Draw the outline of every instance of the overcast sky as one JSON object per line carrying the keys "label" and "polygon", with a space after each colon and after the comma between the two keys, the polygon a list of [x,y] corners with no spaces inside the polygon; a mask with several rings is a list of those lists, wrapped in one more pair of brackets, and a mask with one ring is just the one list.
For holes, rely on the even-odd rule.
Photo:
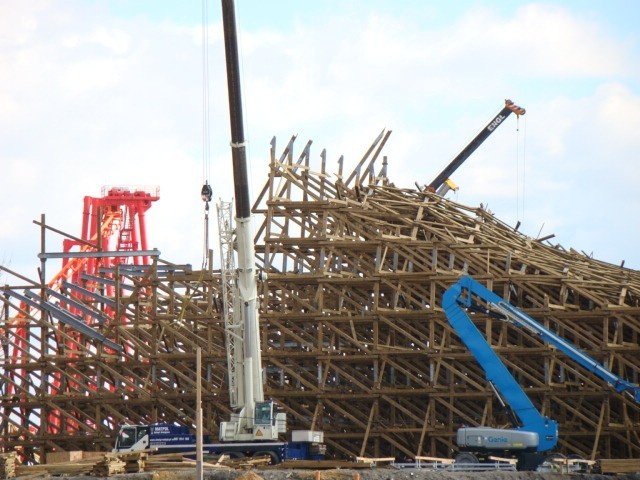
{"label": "overcast sky", "polygon": [[[343,154],[348,172],[383,128],[394,130],[385,150],[389,158],[389,178],[401,187],[428,183],[511,98],[528,112],[518,123],[513,115],[476,152],[453,177],[460,189],[452,198],[471,206],[485,205],[509,225],[522,221],[521,231],[534,237],[556,234],[551,241],[612,263],[639,269],[640,153],[640,10],[635,0],[513,1],[429,1],[367,0],[279,1],[237,0],[246,127],[253,199],[266,181],[270,139],[277,136],[279,152],[292,134],[298,134],[298,151],[312,138],[312,156],[319,160],[321,148],[327,148],[329,163],[337,169],[337,159]],[[209,3],[209,72],[211,169],[203,169],[203,58],[202,5],[201,1],[145,0],[3,0],[0,7],[0,264],[35,278],[40,230],[31,222],[45,212],[49,225],[79,236],[84,195],[99,196],[102,185],[160,185],[161,199],[147,214],[150,247],[158,247],[167,261],[201,264],[203,205],[198,193],[205,177],[213,184],[214,197],[228,200],[233,196],[220,6],[216,1]],[[61,238],[51,233],[47,249],[61,251]],[[16,282],[0,273],[0,282]],[[46,266],[51,274],[59,267]]]}

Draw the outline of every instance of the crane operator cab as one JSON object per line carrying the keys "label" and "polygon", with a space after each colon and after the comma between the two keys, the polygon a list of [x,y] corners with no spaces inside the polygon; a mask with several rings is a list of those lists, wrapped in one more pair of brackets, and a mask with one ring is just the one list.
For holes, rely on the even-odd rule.
{"label": "crane operator cab", "polygon": [[257,439],[263,438],[267,440],[277,439],[279,433],[286,433],[286,414],[282,412],[276,412],[274,401],[268,401],[256,402],[254,410],[254,427],[253,425],[254,437]]}
{"label": "crane operator cab", "polygon": [[247,421],[247,418],[243,417],[243,410],[233,412],[229,421],[221,422],[220,427],[220,440],[224,442],[251,441],[270,441],[277,440],[280,433],[286,433],[286,414],[283,412],[276,412],[274,401],[268,400],[266,401],[256,401],[253,407],[253,417]]}
{"label": "crane operator cab", "polygon": [[275,420],[273,417],[273,402],[269,401],[263,402],[257,402],[255,406],[254,423],[260,425],[271,425]]}

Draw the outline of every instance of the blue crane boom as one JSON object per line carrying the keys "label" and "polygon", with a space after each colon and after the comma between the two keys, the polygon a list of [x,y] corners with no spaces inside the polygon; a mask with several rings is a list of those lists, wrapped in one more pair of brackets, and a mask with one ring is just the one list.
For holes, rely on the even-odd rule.
{"label": "blue crane boom", "polygon": [[558,429],[557,422],[546,417],[541,414],[472,321],[464,308],[473,306],[471,294],[476,294],[489,303],[497,303],[504,300],[469,277],[464,277],[444,292],[443,299],[443,306],[447,319],[484,371],[487,379],[495,387],[510,409],[517,417],[521,424],[514,429],[538,433],[538,443],[535,447],[536,451],[547,451],[552,449],[556,446],[558,438]]}
{"label": "blue crane boom", "polygon": [[[533,432],[538,435],[538,444],[535,448],[539,453],[553,449],[557,445],[558,433],[557,422],[541,414],[472,321],[467,311],[479,311],[527,330],[539,336],[542,340],[558,349],[587,370],[594,373],[611,385],[616,392],[628,394],[635,401],[640,403],[640,387],[618,376],[587,354],[506,301],[470,276],[466,276],[461,278],[443,293],[442,305],[449,322],[483,369],[487,378],[499,393],[505,403],[517,417],[521,424],[514,429],[492,429],[478,426],[474,431],[477,435],[475,446],[484,451],[498,450],[505,451],[524,450],[526,446],[521,445],[503,435],[504,442],[496,441],[496,431],[510,431]],[[482,304],[476,302],[477,297],[482,300]]]}

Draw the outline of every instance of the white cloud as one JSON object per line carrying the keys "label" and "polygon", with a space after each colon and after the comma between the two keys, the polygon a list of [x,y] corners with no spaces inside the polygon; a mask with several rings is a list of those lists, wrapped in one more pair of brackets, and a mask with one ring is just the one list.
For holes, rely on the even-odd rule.
{"label": "white cloud", "polygon": [[128,33],[118,29],[107,28],[100,26],[93,30],[90,36],[91,41],[99,45],[104,47],[114,54],[121,55],[127,52],[129,49],[131,41],[131,37]]}
{"label": "white cloud", "polygon": [[615,146],[638,146],[638,127],[640,123],[640,95],[631,91],[629,87],[618,82],[603,84],[597,92],[597,112],[598,130]]}
{"label": "white cloud", "polygon": [[[533,235],[544,221],[566,247],[582,241],[604,244],[608,228],[630,228],[618,237],[637,238],[638,227],[612,221],[617,201],[634,205],[640,102],[633,65],[639,63],[632,43],[599,23],[559,7],[529,3],[507,18],[488,6],[473,9],[437,27],[425,28],[415,20],[374,11],[325,16],[320,23],[300,16],[290,31],[273,24],[240,34],[246,120],[254,196],[265,182],[271,136],[278,136],[278,155],[292,134],[299,134],[297,154],[310,137],[317,170],[321,148],[327,148],[329,170],[336,170],[338,156],[345,154],[345,172],[349,173],[381,129],[387,127],[394,131],[384,153],[389,156],[389,176],[402,187],[428,183],[499,109],[506,95],[527,108],[525,139],[523,119],[518,141],[514,121],[496,131],[453,178],[461,187],[459,201],[473,205],[484,202],[511,223],[522,203]],[[83,195],[98,195],[101,184],[160,184],[162,198],[148,213],[149,241],[173,261],[198,263],[202,245],[203,204],[198,197],[202,176],[202,86],[200,28],[192,25],[156,24],[145,18],[117,19],[85,2],[11,2],[0,7],[0,70],[0,84],[0,156],[4,178],[15,178],[0,194],[3,205],[17,198],[27,199],[3,215],[3,243],[17,249],[25,235],[34,235],[29,222],[43,211],[55,226],[77,235]],[[225,75],[220,24],[217,20],[209,29],[213,198],[232,196]],[[596,211],[603,238],[581,228],[592,220]],[[617,237],[610,249],[633,251],[630,243]],[[606,210],[593,190],[611,199]],[[23,255],[33,261],[33,249]],[[521,157],[526,139],[526,161]]]}

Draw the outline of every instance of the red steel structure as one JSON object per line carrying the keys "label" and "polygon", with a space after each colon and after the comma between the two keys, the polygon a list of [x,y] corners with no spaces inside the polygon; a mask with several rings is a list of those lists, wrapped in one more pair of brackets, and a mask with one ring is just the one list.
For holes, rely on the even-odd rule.
{"label": "red steel structure", "polygon": [[[98,198],[88,196],[84,197],[84,204],[81,235],[82,243],[72,239],[63,239],[64,252],[70,252],[74,250],[85,251],[93,249],[87,243],[94,245],[94,250],[115,251],[132,251],[147,250],[147,241],[145,213],[159,197],[159,187],[104,186],[102,190],[102,196]],[[76,258],[64,259],[62,269],[48,284],[53,288],[62,279],[78,283],[81,272],[92,274],[97,273],[99,262],[104,267],[111,267],[131,261],[136,265],[147,265],[151,262],[148,256],[135,256],[114,258],[105,257],[98,259]]]}
{"label": "red steel structure", "polygon": [[[64,238],[63,249],[65,253],[101,251],[110,252],[132,252],[148,250],[145,213],[159,197],[159,186],[104,186],[101,197],[84,196],[81,236],[77,239]],[[68,302],[60,301],[59,306],[91,327],[96,320],[73,306],[71,300],[84,301],[85,296],[82,289],[72,290],[65,287],[71,283],[89,292],[94,292],[99,288],[106,290],[106,295],[113,295],[114,286],[108,285],[100,286],[83,278],[83,273],[93,277],[98,274],[100,269],[110,269],[122,264],[147,265],[151,263],[150,257],[140,255],[92,258],[80,256],[62,259],[62,267],[47,283],[48,291],[63,293],[69,298]],[[37,335],[30,326],[27,313],[35,307],[23,301],[21,307],[23,312],[19,313],[13,322],[10,356],[16,364],[27,364],[31,348]],[[60,410],[51,410],[46,419],[46,431],[50,434],[71,433],[77,430],[77,420],[61,414]],[[80,352],[82,334],[71,327],[66,327],[64,337],[57,339],[58,344],[65,344],[65,357],[77,358]],[[53,372],[48,383],[48,394],[61,395],[74,390],[74,382],[61,382],[61,373]],[[16,385],[27,384],[27,371],[18,369],[9,374],[15,376],[8,384],[8,395],[18,394]],[[106,318],[113,318],[114,310],[108,309],[102,312]]]}

